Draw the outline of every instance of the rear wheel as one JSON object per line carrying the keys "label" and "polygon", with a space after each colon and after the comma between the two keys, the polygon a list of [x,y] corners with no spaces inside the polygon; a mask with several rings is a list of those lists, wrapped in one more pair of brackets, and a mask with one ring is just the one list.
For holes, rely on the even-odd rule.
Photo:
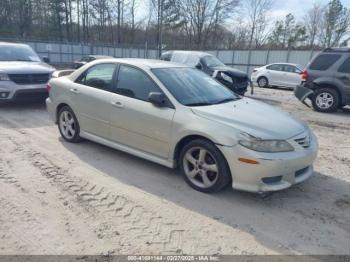
{"label": "rear wheel", "polygon": [[333,89],[329,88],[322,88],[315,91],[311,98],[312,103],[313,107],[316,111],[323,112],[336,112],[339,106],[339,96],[337,91]]}
{"label": "rear wheel", "polygon": [[70,107],[66,106],[64,106],[59,110],[58,117],[58,127],[61,135],[67,142],[76,143],[80,142],[82,140],[79,134],[80,134],[80,127],[77,119],[73,111]]}
{"label": "rear wheel", "polygon": [[218,148],[212,143],[203,139],[200,139],[189,142],[183,149],[180,155],[180,168],[186,182],[193,188],[199,191],[208,193],[218,191],[228,185],[231,179],[230,170],[224,157]]}
{"label": "rear wheel", "polygon": [[260,88],[264,88],[268,87],[269,83],[267,78],[265,77],[260,77],[258,80],[258,85]]}

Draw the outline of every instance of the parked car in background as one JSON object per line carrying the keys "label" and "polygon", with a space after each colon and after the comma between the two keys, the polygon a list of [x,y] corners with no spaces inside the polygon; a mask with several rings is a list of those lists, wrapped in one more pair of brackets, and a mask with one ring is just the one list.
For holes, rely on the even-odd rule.
{"label": "parked car in background", "polygon": [[282,190],[307,179],[313,175],[313,165],[318,149],[317,139],[311,130],[303,123],[267,104],[237,95],[209,76],[194,68],[183,65],[156,60],[138,59],[111,59],[91,62],[66,77],[53,78],[48,85],[50,96],[46,101],[48,110],[65,141],[76,143],[85,138],[163,165],[172,168],[179,167],[187,183],[195,189],[204,192],[217,191],[230,184],[236,189],[254,192]]}
{"label": "parked car in background", "polygon": [[30,46],[23,44],[0,42],[0,102],[18,100],[44,100],[48,95],[46,88],[46,85],[55,69],[51,66],[43,62]]}
{"label": "parked car in background", "polygon": [[298,99],[305,103],[305,99],[308,98],[311,100],[313,108],[317,111],[322,112],[335,112],[340,108],[350,104],[350,48],[327,48],[312,59],[305,70],[302,75],[302,84],[297,87],[295,91],[295,94]]}
{"label": "parked car in background", "polygon": [[301,74],[303,71],[303,66],[295,64],[287,63],[276,63],[270,64],[254,69],[251,75],[251,81],[260,87],[265,88],[271,86],[291,88],[293,89],[301,83]]}
{"label": "parked car in background", "polygon": [[214,56],[210,54],[204,52],[190,51],[167,51],[161,55],[161,60],[169,61],[184,64],[198,69],[215,78],[220,82],[231,90],[237,93],[237,94],[244,95],[250,82],[247,74],[231,67],[227,66]]}
{"label": "parked car in background", "polygon": [[77,69],[86,64],[87,63],[91,62],[95,60],[109,58],[114,58],[110,56],[98,55],[86,55],[88,56],[83,56],[79,61],[75,61],[74,64],[74,68]]}

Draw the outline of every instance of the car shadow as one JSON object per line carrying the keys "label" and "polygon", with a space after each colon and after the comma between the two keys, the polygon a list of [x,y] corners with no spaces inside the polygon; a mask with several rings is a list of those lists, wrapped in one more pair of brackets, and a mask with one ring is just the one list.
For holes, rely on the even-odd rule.
{"label": "car shadow", "polygon": [[81,160],[107,175],[112,177],[128,185],[136,187],[146,192],[167,200],[185,208],[201,214],[234,228],[247,232],[263,245],[277,252],[286,253],[316,254],[343,253],[348,252],[348,247],[350,232],[350,186],[348,182],[317,172],[315,176],[301,184],[286,190],[262,197],[256,194],[236,191],[229,187],[220,192],[212,194],[204,194],[191,189],[184,181],[178,170],[170,169],[116,150],[88,141],[78,144],[69,144],[60,139],[64,146]]}

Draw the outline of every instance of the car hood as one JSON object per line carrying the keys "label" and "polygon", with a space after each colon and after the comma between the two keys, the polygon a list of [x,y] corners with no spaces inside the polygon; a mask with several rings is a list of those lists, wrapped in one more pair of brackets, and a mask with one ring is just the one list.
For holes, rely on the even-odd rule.
{"label": "car hood", "polygon": [[277,109],[267,104],[248,98],[243,98],[236,101],[216,105],[196,107],[192,107],[193,113],[197,115],[232,127],[239,131],[247,133],[257,138],[264,139],[288,139],[304,132],[307,127],[304,123],[295,119],[288,114]]}
{"label": "car hood", "polygon": [[51,66],[45,63],[41,62],[33,62],[17,61],[13,62],[5,61],[0,61],[0,72],[10,74],[16,74],[37,73],[51,73],[56,70]]}
{"label": "car hood", "polygon": [[211,69],[215,71],[225,72],[227,74],[231,76],[240,77],[247,77],[248,79],[248,75],[244,72],[228,66],[221,66],[219,67],[212,67]]}

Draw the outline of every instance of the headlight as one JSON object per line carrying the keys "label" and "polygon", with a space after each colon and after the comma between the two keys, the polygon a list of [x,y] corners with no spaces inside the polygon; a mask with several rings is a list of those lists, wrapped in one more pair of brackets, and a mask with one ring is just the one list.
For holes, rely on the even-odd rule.
{"label": "headlight", "polygon": [[223,72],[221,72],[221,76],[224,80],[228,82],[233,83],[232,78]]}
{"label": "headlight", "polygon": [[249,134],[245,134],[245,135],[248,139],[244,139],[238,141],[240,145],[241,145],[249,149],[260,152],[267,152],[271,153],[282,152],[289,152],[294,151],[294,149],[287,141],[281,140],[263,140],[251,137],[251,136],[248,138],[247,135]]}
{"label": "headlight", "polygon": [[10,80],[7,74],[4,73],[0,73],[0,81],[9,81]]}

